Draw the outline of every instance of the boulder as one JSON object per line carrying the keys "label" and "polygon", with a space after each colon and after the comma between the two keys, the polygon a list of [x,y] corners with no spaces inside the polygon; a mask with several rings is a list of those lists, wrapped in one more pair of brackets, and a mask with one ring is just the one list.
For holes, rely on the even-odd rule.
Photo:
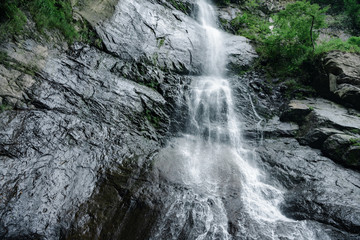
{"label": "boulder", "polygon": [[285,109],[282,113],[280,117],[280,120],[283,121],[290,121],[294,122],[299,123],[303,122],[305,117],[310,113],[312,109],[307,105],[303,102],[298,100],[291,100],[289,104],[285,107]]}
{"label": "boulder", "polygon": [[224,33],[225,34],[224,38],[225,44],[224,42],[225,48],[225,54],[228,56],[226,66],[228,71],[238,73],[243,71],[249,69],[251,65],[257,56],[256,52],[253,47],[249,44],[249,40],[245,37],[228,34]]}
{"label": "boulder", "polygon": [[348,103],[352,106],[358,109],[360,109],[359,104],[360,106],[360,85],[358,85],[358,86],[345,83],[344,84],[340,84],[334,92],[335,95],[339,97],[342,101]]}
{"label": "boulder", "polygon": [[354,53],[346,53],[338,51],[333,51],[324,55],[321,59],[319,63],[318,74],[314,79],[314,85],[317,90],[324,96],[329,97],[333,99],[338,101],[343,104],[347,104],[355,108],[360,109],[360,89],[360,54]]}
{"label": "boulder", "polygon": [[360,139],[353,138],[355,137],[350,135],[344,134],[334,134],[329,137],[324,143],[322,147],[322,151],[325,155],[329,157],[335,161],[343,165],[348,167],[359,168],[360,166],[360,148],[358,144],[360,144]]}
{"label": "boulder", "polygon": [[342,106],[321,98],[313,99],[309,99],[303,100],[292,100],[282,114],[280,119],[283,121],[288,121],[297,122],[300,126],[300,128],[296,135],[297,140],[302,144],[310,146],[322,150],[323,154],[338,163],[344,166],[356,169],[359,169],[359,161],[356,159],[358,152],[357,146],[353,146],[355,140],[359,138],[360,126],[360,113],[355,110],[350,110]]}
{"label": "boulder", "polygon": [[[337,130],[333,128],[329,128],[323,127],[312,126],[312,128],[305,128],[303,127],[299,133],[297,138],[300,144],[304,145],[308,145],[312,147],[320,149],[325,141],[329,137],[334,134],[340,134],[344,132]],[[309,124],[313,125],[310,123],[309,123]]]}

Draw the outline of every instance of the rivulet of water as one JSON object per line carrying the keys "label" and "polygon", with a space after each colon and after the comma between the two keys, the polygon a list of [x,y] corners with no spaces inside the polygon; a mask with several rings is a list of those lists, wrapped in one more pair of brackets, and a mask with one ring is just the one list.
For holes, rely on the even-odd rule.
{"label": "rivulet of water", "polygon": [[[241,125],[237,120],[230,83],[224,75],[226,57],[223,42],[224,35],[216,26],[216,18],[214,8],[205,0],[198,0],[199,12],[198,19],[206,34],[205,42],[207,50],[204,54],[204,71],[203,76],[193,78],[188,104],[189,116],[187,127],[183,136],[173,139],[169,145],[159,153],[158,159],[155,164],[164,178],[171,182],[185,187],[187,195],[179,195],[173,203],[168,207],[167,212],[159,224],[153,239],[163,239],[164,234],[171,239],[195,239],[324,239],[328,239],[326,234],[320,233],[308,226],[307,222],[297,222],[283,216],[278,207],[283,198],[283,191],[265,182],[263,174],[254,164],[255,153],[250,149],[246,149],[241,138]],[[185,228],[190,220],[191,229]]]}

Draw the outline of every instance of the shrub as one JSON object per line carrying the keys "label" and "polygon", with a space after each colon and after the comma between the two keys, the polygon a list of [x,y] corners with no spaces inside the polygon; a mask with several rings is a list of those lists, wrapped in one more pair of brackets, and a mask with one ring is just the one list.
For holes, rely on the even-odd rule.
{"label": "shrub", "polygon": [[330,40],[330,41],[323,43],[317,47],[315,52],[317,55],[326,52],[337,50],[345,52],[355,52],[360,53],[360,37],[352,37],[345,41],[340,40],[342,39],[336,38]]}
{"label": "shrub", "polygon": [[27,19],[25,15],[19,8],[23,3],[22,1],[16,0],[12,1],[7,0],[0,2],[0,13],[1,11],[2,15],[0,18],[0,40],[2,40],[10,36],[18,33],[22,31]]}
{"label": "shrub", "polygon": [[232,27],[238,35],[241,35],[253,40],[255,40],[259,42],[261,42],[264,37],[268,34],[270,33],[270,27],[269,29],[270,24],[269,22],[256,15],[249,12],[246,12],[241,15],[239,15],[234,19],[230,22],[230,23]]}
{"label": "shrub", "polygon": [[43,32],[44,29],[56,29],[60,30],[67,40],[72,41],[77,37],[77,33],[74,28],[72,24],[72,10],[70,2],[65,0],[33,0],[30,7],[30,11],[36,24],[36,25],[40,32]]}
{"label": "shrub", "polygon": [[325,14],[327,8],[321,10],[318,4],[310,4],[310,2],[304,0],[293,3],[287,5],[285,10],[283,10],[273,16],[274,26],[272,34],[266,36],[261,47],[259,49],[263,56],[265,56],[275,68],[291,72],[298,70],[299,66],[314,52],[315,42],[318,37],[318,34],[315,30],[319,29],[325,26]]}
{"label": "shrub", "polygon": [[71,42],[78,37],[72,22],[72,10],[70,0],[2,0],[0,4],[0,9],[4,16],[0,18],[0,28],[1,38],[5,39],[9,36],[22,33],[25,24],[27,19],[24,12],[29,12],[37,27],[40,32],[44,32],[45,29],[57,29],[64,35],[67,40]]}

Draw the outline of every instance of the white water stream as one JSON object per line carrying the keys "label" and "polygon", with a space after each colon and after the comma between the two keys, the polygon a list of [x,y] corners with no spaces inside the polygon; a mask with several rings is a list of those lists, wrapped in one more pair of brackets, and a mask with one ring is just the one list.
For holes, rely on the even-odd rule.
{"label": "white water stream", "polygon": [[[190,211],[193,224],[192,229],[188,231],[186,239],[317,239],[327,239],[326,235],[315,230],[309,230],[308,222],[299,222],[289,219],[282,215],[278,207],[279,203],[283,200],[283,191],[265,183],[263,174],[254,164],[255,153],[242,146],[241,131],[241,126],[236,117],[230,82],[224,76],[226,58],[223,43],[223,33],[216,28],[216,18],[214,8],[205,0],[198,0],[199,12],[199,21],[206,32],[206,41],[207,47],[205,68],[203,76],[194,79],[188,104],[190,117],[187,135],[172,140],[171,144],[160,153],[156,166],[164,177],[171,182],[185,186],[194,192],[193,201],[186,196],[179,196],[168,210],[154,239],[161,239],[165,231],[172,232],[168,238],[178,238],[177,228],[167,226],[176,219],[176,225],[180,226],[186,222]],[[230,219],[237,229],[236,233],[231,233],[229,225]],[[186,210],[187,204],[193,206],[190,210]],[[233,216],[229,219],[229,214]],[[321,238],[316,236],[320,234]]]}

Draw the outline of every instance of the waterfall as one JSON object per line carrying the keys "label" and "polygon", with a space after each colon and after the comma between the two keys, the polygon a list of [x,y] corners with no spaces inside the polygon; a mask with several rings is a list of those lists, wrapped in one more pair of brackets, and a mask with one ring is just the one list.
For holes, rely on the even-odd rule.
{"label": "waterfall", "polygon": [[[283,199],[283,191],[267,183],[264,174],[256,167],[254,159],[256,155],[253,151],[243,146],[241,136],[241,125],[237,120],[230,83],[226,78],[224,73],[226,58],[223,43],[224,34],[216,27],[216,18],[214,8],[205,0],[198,0],[199,12],[198,19],[206,34],[205,44],[207,50],[204,54],[205,63],[203,76],[194,77],[190,91],[190,96],[188,101],[189,115],[187,127],[183,136],[172,140],[168,147],[161,151],[155,164],[164,178],[171,182],[185,187],[193,195],[180,194],[167,210],[158,227],[153,239],[163,239],[164,234],[170,239],[178,239],[179,233],[176,227],[170,226],[184,226],[190,217],[193,226],[186,234],[186,239],[233,239],[233,234],[240,239],[328,239],[326,238],[316,238],[316,230],[308,230],[308,222],[297,222],[282,215],[278,207]],[[232,232],[228,222],[237,230]]]}

